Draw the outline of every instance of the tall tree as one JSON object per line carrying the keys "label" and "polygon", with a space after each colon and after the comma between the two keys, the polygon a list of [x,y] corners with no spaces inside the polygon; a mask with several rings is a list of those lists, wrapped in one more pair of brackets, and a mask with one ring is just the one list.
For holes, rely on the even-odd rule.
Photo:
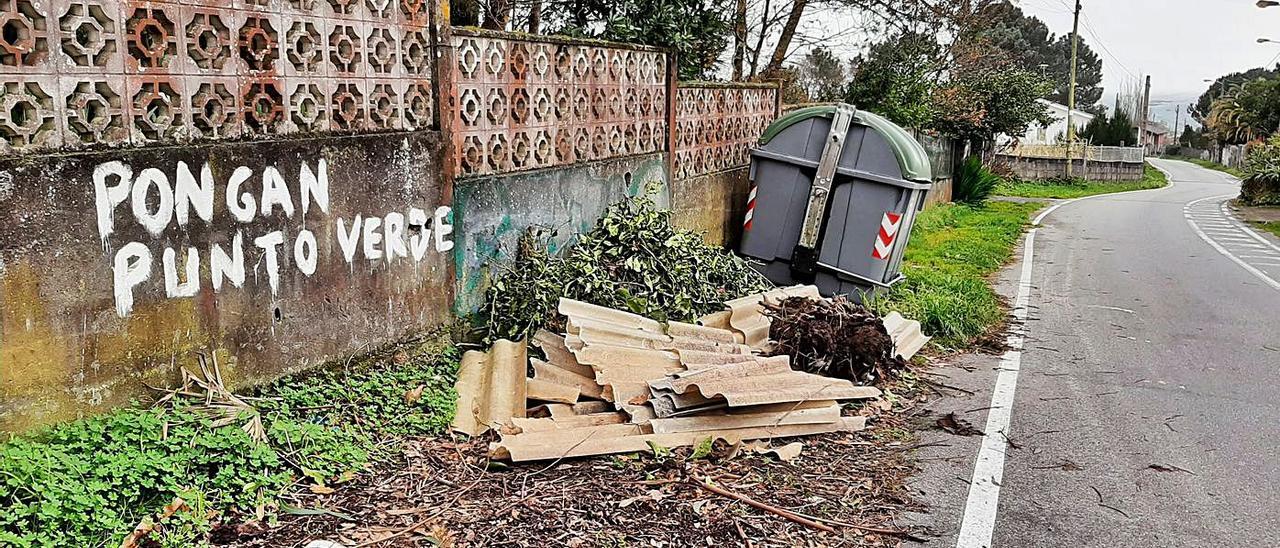
{"label": "tall tree", "polygon": [[[1071,38],[1069,34],[1055,36],[1040,19],[1024,14],[1021,9],[1006,0],[1001,0],[984,4],[978,10],[974,25],[961,40],[980,36],[993,47],[1004,52],[1008,58],[1026,70],[1042,74],[1051,81],[1053,88],[1046,99],[1062,104],[1067,104],[1070,78]],[[1079,40],[1078,55],[1076,99],[1078,108],[1083,109],[1097,103],[1102,97],[1103,63],[1083,37]]]}
{"label": "tall tree", "polygon": [[789,51],[797,29],[805,10],[808,5],[808,0],[792,0],[791,7],[769,62],[765,67],[764,74],[769,75],[774,74],[781,69]]}
{"label": "tall tree", "polygon": [[810,50],[796,66],[798,77],[798,84],[804,89],[805,93],[810,101],[821,102],[837,101],[841,99],[847,83],[845,66],[843,62],[838,58],[827,48],[820,46]]}
{"label": "tall tree", "polygon": [[935,91],[933,128],[949,134],[991,144],[998,134],[1014,135],[1024,133],[1034,121],[1046,126],[1052,122],[1048,108],[1039,101],[1051,91],[1053,85],[1044,76],[1013,63],[998,49],[981,40],[973,40],[954,45],[952,50],[953,64],[950,68],[948,80]]}
{"label": "tall tree", "polygon": [[1205,124],[1217,141],[1228,144],[1241,144],[1265,137],[1280,130],[1280,76],[1268,78],[1260,78],[1232,86],[1225,92],[1223,96],[1212,103]]}
{"label": "tall tree", "polygon": [[1106,112],[1098,113],[1080,134],[1081,138],[1094,145],[1107,146],[1133,146],[1137,141],[1136,130],[1132,121],[1125,110],[1117,110],[1113,116],[1109,116]]}
{"label": "tall tree", "polygon": [[882,115],[899,124],[910,127],[925,127],[933,117],[931,98],[941,68],[942,48],[931,35],[919,33],[901,33],[870,47],[867,53],[853,61],[853,79],[845,95],[845,102]]}
{"label": "tall tree", "polygon": [[726,14],[731,13],[730,0],[556,0],[543,2],[541,26],[550,33],[629,42],[676,49],[682,79],[702,79],[713,75],[732,36],[732,29]]}
{"label": "tall tree", "polygon": [[1232,73],[1217,78],[1210,86],[1198,99],[1196,104],[1192,106],[1191,114],[1197,121],[1204,123],[1211,110],[1214,101],[1223,97],[1234,87],[1261,78],[1272,78],[1280,76],[1280,63],[1274,69],[1256,68],[1243,72]]}

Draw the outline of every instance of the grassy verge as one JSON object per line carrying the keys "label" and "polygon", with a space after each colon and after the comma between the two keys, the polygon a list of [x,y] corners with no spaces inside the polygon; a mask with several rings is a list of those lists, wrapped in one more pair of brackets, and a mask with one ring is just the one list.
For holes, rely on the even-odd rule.
{"label": "grassy verge", "polygon": [[1166,176],[1161,172],[1147,164],[1144,168],[1144,177],[1137,181],[1092,181],[1080,179],[1074,180],[1028,181],[1004,181],[995,190],[996,195],[1035,198],[1069,199],[1101,194],[1147,189],[1160,188],[1168,184]]}
{"label": "grassy verge", "polygon": [[923,211],[916,221],[904,259],[904,273],[907,279],[890,293],[872,303],[879,313],[897,309],[907,317],[920,321],[926,333],[935,336],[938,343],[951,347],[965,347],[1004,318],[999,299],[988,282],[988,277],[1009,260],[1031,213],[1043,206],[1039,203],[989,202],[979,206],[946,204]]}
{"label": "grassy verge", "polygon": [[[286,378],[245,398],[254,408],[229,417],[203,405],[203,399],[180,400],[172,406],[124,409],[15,438],[0,444],[0,546],[116,546],[140,523],[154,522],[156,526],[145,546],[182,547],[199,546],[219,516],[261,518],[289,509],[280,504],[277,495],[303,486],[319,491],[351,478],[371,462],[392,455],[397,440],[405,436],[434,434],[443,431],[452,419],[456,370],[455,350],[445,337],[431,337],[378,352],[356,363]],[[190,508],[165,517],[160,510],[178,497]],[[261,438],[251,435],[260,420]]]}
{"label": "grassy verge", "polygon": [[1205,168],[1230,174],[1237,177],[1244,178],[1243,171],[1226,166],[1212,161],[1196,158],[1177,156],[1173,156],[1168,158],[1189,162]]}
{"label": "grassy verge", "polygon": [[1261,229],[1280,237],[1280,221],[1273,221],[1267,222],[1257,221],[1253,221],[1250,223]]}

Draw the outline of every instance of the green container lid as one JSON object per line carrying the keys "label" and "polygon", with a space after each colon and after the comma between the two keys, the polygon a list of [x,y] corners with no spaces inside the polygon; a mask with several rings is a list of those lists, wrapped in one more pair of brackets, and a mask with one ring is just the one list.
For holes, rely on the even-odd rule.
{"label": "green container lid", "polygon": [[[881,116],[864,110],[857,110],[854,122],[875,130],[881,134],[889,144],[896,157],[905,180],[932,183],[932,168],[926,152],[921,144],[903,128]],[[790,126],[807,119],[815,117],[833,118],[836,105],[820,105],[798,109],[784,115],[767,127],[758,142],[762,147]]]}

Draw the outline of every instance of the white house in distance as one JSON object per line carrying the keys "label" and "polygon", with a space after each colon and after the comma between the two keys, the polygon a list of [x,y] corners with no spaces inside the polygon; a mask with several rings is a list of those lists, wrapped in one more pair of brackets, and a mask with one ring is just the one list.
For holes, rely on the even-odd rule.
{"label": "white house in distance", "polygon": [[[1067,117],[1068,107],[1048,100],[1040,99],[1039,102],[1049,108],[1053,122],[1047,126],[1043,126],[1038,123],[1033,123],[1023,136],[1007,136],[1010,140],[1017,139],[1022,145],[1050,145],[1065,142],[1067,130]],[[1078,135],[1093,120],[1094,115],[1077,109],[1072,112],[1072,121]]]}

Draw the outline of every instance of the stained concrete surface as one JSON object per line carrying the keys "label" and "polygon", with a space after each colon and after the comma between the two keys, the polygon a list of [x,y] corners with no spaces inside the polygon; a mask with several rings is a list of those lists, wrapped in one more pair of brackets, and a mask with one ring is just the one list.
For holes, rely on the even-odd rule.
{"label": "stained concrete surface", "polygon": [[[194,366],[197,351],[216,352],[227,382],[237,388],[384,344],[446,321],[452,297],[451,254],[432,241],[449,219],[443,202],[438,132],[412,132],[403,134],[305,138],[256,143],[213,143],[6,158],[0,162],[0,431],[23,429],[107,410],[154,393],[145,386],[172,386],[182,366]],[[131,311],[121,316],[115,273],[117,257],[126,246],[147,250],[151,257],[148,277],[133,287]],[[192,207],[183,225],[174,192],[186,169],[202,184],[206,165],[213,185],[208,222]],[[233,254],[235,234],[241,234],[245,272],[240,288],[228,281],[216,292],[212,287],[211,245]],[[193,282],[186,270],[189,249],[199,254],[198,292],[171,297],[162,264],[165,250],[172,250],[179,282]],[[303,211],[302,171],[319,178],[323,159],[328,180],[327,211],[311,193],[308,211]],[[353,255],[347,259],[341,242],[358,216],[383,223],[400,214],[399,232],[383,226],[355,234]],[[268,171],[277,172],[292,211],[277,203],[263,206]],[[109,164],[119,173],[129,172],[130,185],[119,184],[121,176],[103,177],[102,188],[123,188],[114,198],[96,188],[95,173]],[[298,264],[295,244],[307,232],[315,237],[308,253],[315,267],[309,274]],[[421,255],[387,258],[389,240],[410,248],[416,239],[426,244]],[[171,215],[154,232],[138,219],[138,206],[146,217],[163,210]],[[282,237],[274,247],[277,269],[255,239],[272,234]],[[255,200],[242,220],[232,212],[233,204],[244,205],[242,192]],[[236,173],[248,173],[234,193],[229,185]],[[99,206],[104,206],[112,228],[104,233]],[[415,207],[424,214],[425,224],[411,219]],[[365,257],[372,250],[382,258]]]}
{"label": "stained concrete surface", "polygon": [[[1037,235],[1026,345],[1014,405],[993,547],[1070,546],[1144,547],[1271,546],[1280,520],[1280,425],[1275,386],[1280,386],[1280,363],[1275,326],[1280,317],[1280,295],[1198,238],[1183,218],[1184,203],[1237,191],[1238,180],[1182,162],[1152,160],[1172,174],[1173,185],[1164,189],[1096,197],[1065,205],[1048,217]],[[921,471],[911,482],[912,490],[930,507],[910,520],[937,535],[927,546],[955,546],[980,439],[927,431],[922,442],[944,444],[919,449]],[[939,415],[953,410],[982,429],[1000,356],[970,355],[938,370],[946,383],[975,393],[944,398],[931,406]],[[1000,292],[1011,296],[1021,264],[1013,264],[1001,274]]]}

